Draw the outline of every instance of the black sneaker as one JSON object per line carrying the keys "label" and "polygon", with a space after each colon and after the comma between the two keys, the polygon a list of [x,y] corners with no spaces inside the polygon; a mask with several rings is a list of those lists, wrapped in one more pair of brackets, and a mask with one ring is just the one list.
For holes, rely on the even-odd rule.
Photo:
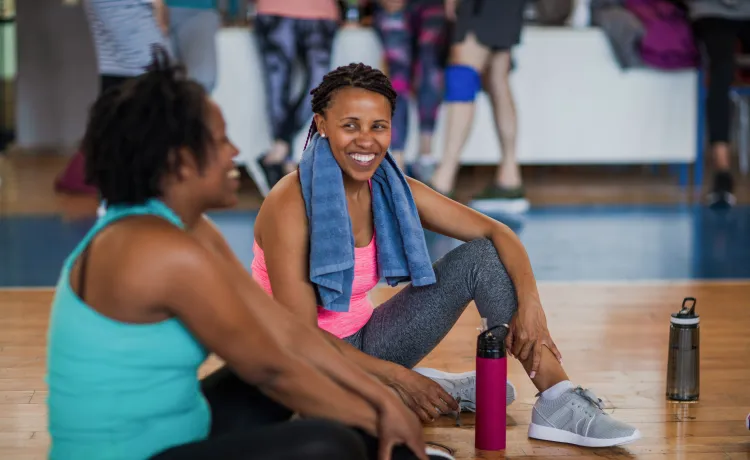
{"label": "black sneaker", "polygon": [[269,190],[273,188],[276,183],[284,176],[283,164],[279,163],[273,164],[267,164],[264,162],[265,154],[257,157],[257,162],[264,174],[268,185]]}
{"label": "black sneaker", "polygon": [[730,208],[736,204],[736,199],[733,193],[734,186],[733,182],[733,178],[730,172],[724,171],[715,173],[712,191],[707,195],[707,203],[710,208],[715,209],[726,209]]}

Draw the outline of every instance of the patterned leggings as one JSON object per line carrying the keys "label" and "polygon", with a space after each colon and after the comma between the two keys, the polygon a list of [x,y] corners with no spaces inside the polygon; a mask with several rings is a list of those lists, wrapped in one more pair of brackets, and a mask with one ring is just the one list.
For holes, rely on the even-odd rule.
{"label": "patterned leggings", "polygon": [[433,132],[438,109],[442,99],[443,83],[443,62],[447,37],[446,30],[447,23],[442,3],[430,4],[407,2],[405,9],[391,14],[379,8],[375,15],[375,26],[383,43],[390,79],[394,88],[398,95],[396,111],[394,115],[391,146],[393,151],[400,151],[404,149],[408,132],[408,98],[413,84],[417,89],[417,95],[419,110],[420,132],[429,134]]}
{"label": "patterned leggings", "polygon": [[[330,20],[301,19],[277,16],[258,15],[256,19],[256,28],[260,51],[264,65],[264,72],[267,103],[274,140],[281,140],[291,144],[293,139],[302,127],[310,124],[312,115],[310,91],[322,81],[324,75],[329,71],[332,45],[337,29],[337,22]],[[297,59],[304,63],[306,74],[306,82],[302,93],[290,101],[290,89],[293,66]]]}

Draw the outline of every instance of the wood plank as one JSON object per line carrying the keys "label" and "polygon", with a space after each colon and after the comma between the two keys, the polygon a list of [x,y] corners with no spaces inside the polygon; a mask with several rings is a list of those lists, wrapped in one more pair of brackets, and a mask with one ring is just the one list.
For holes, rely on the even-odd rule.
{"label": "wood plank", "polygon": [[27,391],[0,391],[0,404],[7,404],[28,403],[31,401],[34,391]]}

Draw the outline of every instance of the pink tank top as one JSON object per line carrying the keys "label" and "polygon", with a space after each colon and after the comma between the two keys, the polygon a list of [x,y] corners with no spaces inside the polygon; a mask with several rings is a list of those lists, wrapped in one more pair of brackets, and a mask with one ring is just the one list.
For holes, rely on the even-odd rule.
{"label": "pink tank top", "polygon": [[[373,305],[369,297],[369,293],[377,284],[379,280],[377,261],[377,248],[374,235],[372,241],[364,248],[355,248],[355,256],[354,277],[349,312],[333,312],[318,306],[317,317],[319,327],[340,338],[351,336],[361,329],[369,320],[373,311]],[[253,278],[269,295],[273,296],[263,251],[254,240],[253,250],[254,258],[251,268]]]}
{"label": "pink tank top", "polygon": [[335,0],[256,0],[256,13],[264,15],[289,17],[303,19],[319,19],[338,20],[340,16],[339,6]]}

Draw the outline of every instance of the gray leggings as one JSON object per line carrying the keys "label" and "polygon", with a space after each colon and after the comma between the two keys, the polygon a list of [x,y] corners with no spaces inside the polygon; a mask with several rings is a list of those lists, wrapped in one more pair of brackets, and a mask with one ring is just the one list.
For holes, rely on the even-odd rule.
{"label": "gray leggings", "polygon": [[462,245],[448,253],[434,264],[437,282],[431,286],[421,287],[408,286],[374,310],[373,316],[361,330],[344,340],[369,355],[412,368],[434,349],[455,324],[470,302],[474,300],[481,316],[487,319],[490,327],[500,324],[508,324],[517,309],[517,301],[514,286],[491,241],[487,239],[479,239]]}

